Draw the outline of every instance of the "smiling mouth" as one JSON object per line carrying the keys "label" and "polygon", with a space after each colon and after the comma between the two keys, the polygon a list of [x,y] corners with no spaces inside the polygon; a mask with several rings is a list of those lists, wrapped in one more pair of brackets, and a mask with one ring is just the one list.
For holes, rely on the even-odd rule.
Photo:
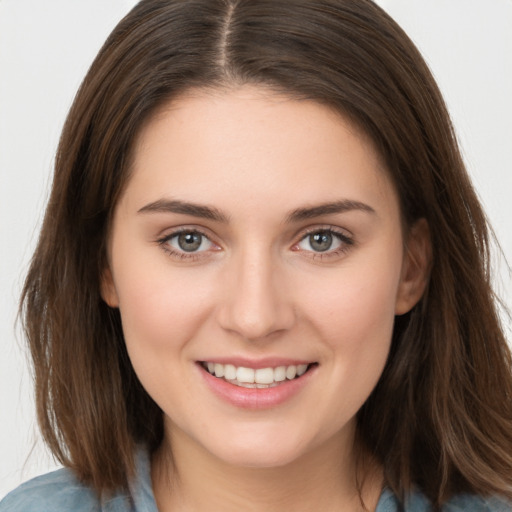
{"label": "smiling mouth", "polygon": [[231,364],[224,364],[209,362],[200,362],[201,367],[213,376],[240,387],[262,389],[276,387],[288,381],[298,379],[311,369],[316,363],[271,367],[256,369],[244,367],[238,367]]}

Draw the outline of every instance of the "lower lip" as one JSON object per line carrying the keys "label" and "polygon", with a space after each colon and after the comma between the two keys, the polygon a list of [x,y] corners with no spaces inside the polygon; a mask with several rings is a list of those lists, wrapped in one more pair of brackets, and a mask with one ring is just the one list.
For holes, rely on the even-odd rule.
{"label": "lower lip", "polygon": [[298,393],[308,383],[315,372],[317,367],[316,365],[308,369],[308,371],[300,377],[291,380],[287,380],[276,386],[268,388],[246,388],[232,384],[220,378],[215,377],[208,372],[198,363],[199,369],[207,385],[213,393],[225,401],[236,407],[255,410],[272,408],[282,404],[290,399]]}

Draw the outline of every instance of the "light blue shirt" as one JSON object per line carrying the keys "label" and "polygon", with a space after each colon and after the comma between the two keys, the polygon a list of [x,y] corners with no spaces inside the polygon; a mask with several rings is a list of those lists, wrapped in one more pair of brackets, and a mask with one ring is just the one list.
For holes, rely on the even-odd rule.
{"label": "light blue shirt", "polygon": [[[136,455],[136,476],[131,484],[128,492],[119,493],[107,498],[99,500],[93,491],[79,483],[70,470],[61,469],[33,479],[15,489],[0,502],[0,512],[158,512],[152,490],[150,472],[149,458],[146,452],[141,450]],[[512,512],[512,504],[497,498],[485,498],[469,495],[459,495],[443,506],[443,512]],[[400,512],[398,501],[389,489],[385,489],[380,498],[375,512]],[[413,493],[406,505],[405,512],[427,512],[431,510],[429,503],[421,493]]]}

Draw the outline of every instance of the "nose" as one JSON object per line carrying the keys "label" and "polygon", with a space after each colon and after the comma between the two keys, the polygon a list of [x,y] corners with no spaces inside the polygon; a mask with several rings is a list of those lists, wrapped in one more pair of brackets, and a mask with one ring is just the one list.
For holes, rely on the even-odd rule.
{"label": "nose", "polygon": [[270,256],[262,255],[240,255],[230,266],[226,271],[223,287],[223,300],[219,312],[219,322],[222,328],[234,333],[247,340],[261,340],[267,338],[272,334],[289,330],[295,321],[294,307],[283,283],[284,277]]}

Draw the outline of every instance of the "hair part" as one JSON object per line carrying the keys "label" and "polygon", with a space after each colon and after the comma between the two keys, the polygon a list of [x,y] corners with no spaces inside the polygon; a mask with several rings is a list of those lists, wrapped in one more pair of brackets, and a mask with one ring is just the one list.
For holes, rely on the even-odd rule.
{"label": "hair part", "polygon": [[135,444],[145,444],[153,452],[163,440],[162,412],[143,388],[130,363],[124,343],[119,313],[102,302],[99,281],[107,263],[106,247],[113,210],[128,181],[134,143],[142,127],[160,107],[191,88],[212,89],[254,84],[294,97],[311,99],[329,106],[359,126],[373,141],[397,190],[406,227],[423,217],[429,223],[433,250],[432,276],[422,301],[408,314],[396,318],[391,351],[380,382],[358,414],[358,438],[383,467],[386,483],[403,501],[414,484],[438,507],[455,492],[498,493],[512,498],[512,361],[496,309],[488,268],[490,235],[487,222],[464,167],[447,111],[432,75],[412,42],[390,17],[369,0],[142,0],[117,26],[97,56],[79,90],[64,127],[57,154],[52,191],[39,240],[23,290],[21,309],[34,364],[38,418],[44,438],[56,457],[100,493],[126,486],[134,470],[133,453]]}

